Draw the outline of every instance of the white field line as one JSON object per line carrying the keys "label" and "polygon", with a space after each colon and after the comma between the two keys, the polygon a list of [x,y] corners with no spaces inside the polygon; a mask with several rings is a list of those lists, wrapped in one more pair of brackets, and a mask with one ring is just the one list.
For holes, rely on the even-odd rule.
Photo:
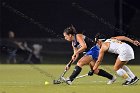
{"label": "white field line", "polygon": [[[22,85],[27,84],[31,85],[29,84],[42,84],[46,81],[43,82],[43,81],[34,82],[30,81],[0,81],[0,86],[3,84],[10,84],[8,85],[17,84],[21,84]],[[75,81],[75,82],[80,83],[98,83],[107,82],[109,81],[101,80],[96,80],[88,82],[84,81],[85,82],[81,81],[77,81],[79,82]],[[114,82],[122,82],[124,80],[117,80]],[[50,84],[52,83],[51,81]]]}

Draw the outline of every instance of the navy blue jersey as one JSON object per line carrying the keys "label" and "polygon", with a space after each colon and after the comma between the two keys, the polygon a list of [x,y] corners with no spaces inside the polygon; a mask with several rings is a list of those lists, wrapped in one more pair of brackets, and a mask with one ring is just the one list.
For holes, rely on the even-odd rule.
{"label": "navy blue jersey", "polygon": [[[87,49],[83,52],[86,52],[90,50],[95,44],[94,44],[93,40],[83,35],[84,40],[87,46]],[[73,46],[77,48],[80,48],[81,46],[77,40],[76,35],[75,33],[74,38],[75,39],[71,42],[73,42]]]}

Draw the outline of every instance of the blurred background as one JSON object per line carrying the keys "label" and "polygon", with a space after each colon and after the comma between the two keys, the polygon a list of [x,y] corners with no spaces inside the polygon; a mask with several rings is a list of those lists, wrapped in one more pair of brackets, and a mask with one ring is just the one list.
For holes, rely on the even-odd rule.
{"label": "blurred background", "polygon": [[[132,38],[140,40],[140,5],[139,0],[1,0],[0,3],[0,63],[23,64],[33,63],[38,64],[66,64],[70,60],[73,53],[72,49],[71,44],[63,39],[63,33],[64,29],[72,24],[74,25],[78,32],[82,32],[87,36],[94,39],[95,34],[99,32],[104,34],[108,37],[120,35],[124,35]],[[128,64],[140,64],[139,59],[140,61],[139,53],[140,55],[140,47],[132,46],[135,52],[135,59]],[[111,54],[106,54],[103,64],[114,64],[115,59],[117,55]],[[17,44],[13,44],[14,41]]]}

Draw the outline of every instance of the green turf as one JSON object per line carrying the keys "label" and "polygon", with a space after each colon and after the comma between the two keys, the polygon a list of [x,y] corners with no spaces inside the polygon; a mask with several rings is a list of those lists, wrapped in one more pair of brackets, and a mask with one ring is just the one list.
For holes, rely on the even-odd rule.
{"label": "green turf", "polygon": [[[25,65],[7,65],[1,64],[0,67],[0,93],[134,93],[139,93],[140,85],[140,80],[136,85],[126,86],[122,86],[121,84],[123,81],[124,80],[118,77],[116,82],[114,84],[110,85],[106,85],[106,83],[107,79],[100,77],[96,75],[89,77],[89,76],[75,80],[72,85],[68,85],[64,84],[56,85],[52,84],[53,79],[57,79],[64,69],[64,65],[33,65],[29,64]],[[140,70],[139,66],[129,66],[135,74],[139,77],[140,77]],[[112,66],[102,66],[100,67],[108,71],[113,74],[115,74],[112,70]],[[88,66],[85,66],[82,71],[80,75],[85,74],[88,72],[89,68]],[[69,76],[69,75],[72,71],[74,67],[73,65],[70,70],[65,76]],[[46,85],[44,84],[46,80],[47,81],[51,84]]]}

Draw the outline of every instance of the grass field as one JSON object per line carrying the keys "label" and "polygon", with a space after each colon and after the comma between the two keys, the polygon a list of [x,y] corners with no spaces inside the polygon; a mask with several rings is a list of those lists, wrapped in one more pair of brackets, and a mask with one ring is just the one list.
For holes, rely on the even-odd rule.
{"label": "grass field", "polygon": [[[107,79],[105,78],[100,77],[96,75],[90,76],[92,77],[89,76],[75,80],[72,85],[67,85],[63,83],[64,84],[56,85],[55,85],[51,82],[55,79],[59,79],[58,78],[63,71],[65,66],[63,65],[47,65],[49,64],[43,65],[34,65],[30,64],[24,65],[14,65],[1,64],[0,67],[0,93],[134,93],[140,93],[139,91],[140,87],[140,80],[137,84],[129,86],[123,86],[120,84],[124,82],[124,80],[118,77],[116,82],[114,84],[110,85],[106,85]],[[137,66],[129,66],[135,74],[139,77],[140,77],[140,68],[137,64]],[[104,65],[100,67],[102,68],[113,74],[115,74],[112,70],[112,66],[108,66]],[[86,65],[83,69],[83,70],[80,75],[85,74],[89,71],[89,67],[87,66]],[[66,73],[65,77],[69,76],[72,71],[74,67],[73,65],[70,70]],[[49,83],[48,85],[44,85],[45,81],[48,81]]]}

